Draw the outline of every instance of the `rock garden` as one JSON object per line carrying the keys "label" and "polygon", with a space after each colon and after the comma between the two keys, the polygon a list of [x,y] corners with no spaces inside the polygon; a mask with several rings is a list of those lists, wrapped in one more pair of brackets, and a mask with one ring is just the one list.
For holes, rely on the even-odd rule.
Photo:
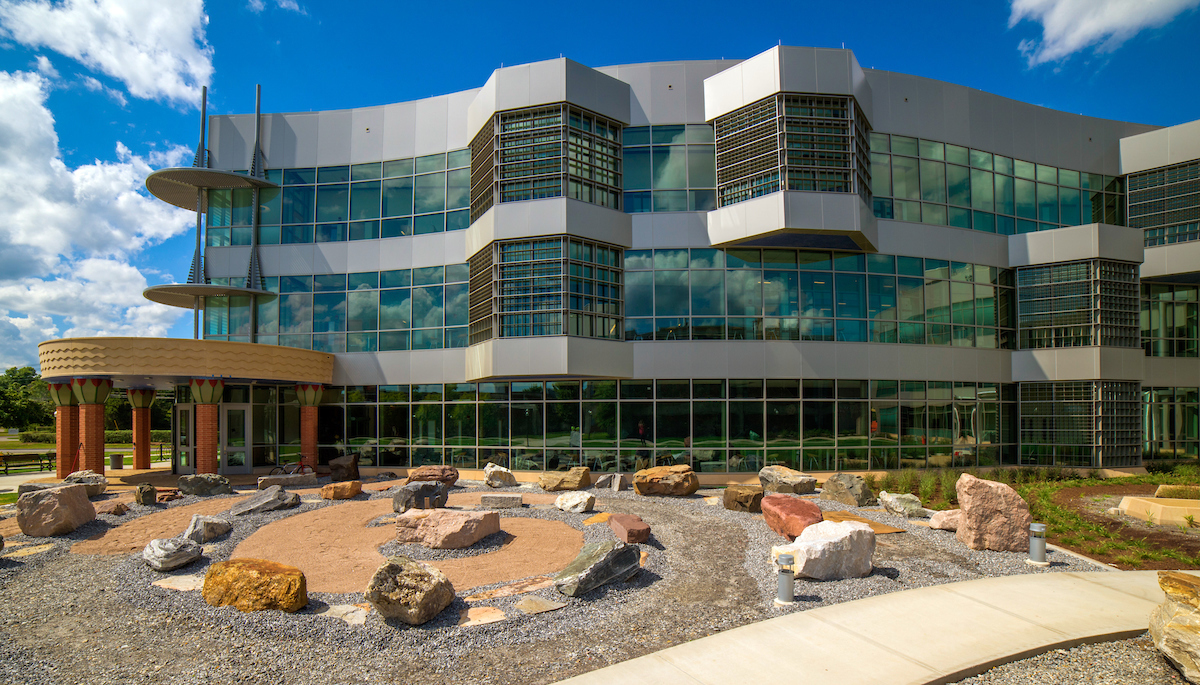
{"label": "rock garden", "polygon": [[[555,681],[709,634],[795,611],[926,585],[1006,574],[1096,570],[1085,560],[1051,551],[1045,568],[1026,564],[1030,508],[1010,485],[964,473],[954,481],[954,512],[928,509],[946,504],[843,473],[824,480],[776,466],[764,468],[756,485],[703,489],[689,466],[658,467],[633,474],[593,474],[584,468],[545,473],[537,483],[519,483],[509,471],[490,464],[480,481],[465,480],[451,467],[421,467],[404,479],[360,478],[358,472],[340,471],[338,481],[309,475],[264,477],[255,485],[235,487],[220,476],[184,476],[173,487],[114,487],[93,473],[72,474],[60,487],[29,486],[0,522],[0,600],[7,608],[0,647],[0,682],[206,682],[210,681],[543,683]],[[780,555],[790,555],[796,579],[791,602],[775,603]]]}

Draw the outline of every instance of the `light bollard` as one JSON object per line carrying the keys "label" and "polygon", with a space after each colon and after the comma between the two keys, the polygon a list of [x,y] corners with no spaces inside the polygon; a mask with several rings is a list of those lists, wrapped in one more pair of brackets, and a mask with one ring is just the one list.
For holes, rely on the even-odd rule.
{"label": "light bollard", "polygon": [[1029,557],[1025,562],[1031,566],[1044,567],[1049,566],[1049,562],[1046,561],[1046,524],[1038,523],[1031,523],[1030,527],[1029,550]]}
{"label": "light bollard", "polygon": [[781,606],[789,606],[794,604],[794,556],[789,554],[780,554],[776,559],[776,564],[778,568],[778,589],[775,604]]}

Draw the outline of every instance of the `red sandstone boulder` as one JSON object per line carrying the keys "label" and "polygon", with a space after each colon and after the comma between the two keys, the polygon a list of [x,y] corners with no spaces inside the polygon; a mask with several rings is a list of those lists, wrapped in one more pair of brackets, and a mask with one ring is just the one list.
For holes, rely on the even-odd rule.
{"label": "red sandstone boulder", "polygon": [[448,486],[453,486],[459,477],[459,473],[457,469],[451,466],[437,465],[421,466],[411,471],[405,481],[405,484],[420,481],[436,481],[441,482]]}
{"label": "red sandstone boulder", "polygon": [[814,502],[783,494],[773,494],[762,497],[761,506],[765,522],[771,530],[793,541],[810,525],[823,521],[823,516],[819,507]]}
{"label": "red sandstone boulder", "polygon": [[610,528],[620,541],[628,544],[639,543],[648,541],[651,529],[639,516],[628,514],[613,514],[607,521]]}
{"label": "red sandstone boulder", "polygon": [[980,479],[964,473],[956,483],[956,490],[962,513],[956,534],[958,540],[973,549],[1019,552],[1027,551],[1029,543],[1029,527],[1032,520],[1027,503],[1012,487],[1002,483]]}
{"label": "red sandstone boulder", "polygon": [[674,465],[657,467],[641,470],[634,474],[633,481],[633,488],[638,495],[657,495],[688,496],[694,494],[699,488],[699,479],[689,465]]}

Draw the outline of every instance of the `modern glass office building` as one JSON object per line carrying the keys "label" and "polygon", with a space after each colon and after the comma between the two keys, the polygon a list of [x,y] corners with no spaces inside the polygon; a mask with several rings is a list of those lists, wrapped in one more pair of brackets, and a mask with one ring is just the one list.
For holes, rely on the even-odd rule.
{"label": "modern glass office building", "polygon": [[[321,463],[353,451],[362,465],[391,470],[431,463],[474,469],[491,462],[529,471],[584,465],[601,472],[683,462],[715,481],[777,463],[809,471],[1032,464],[1116,468],[1154,459],[1196,459],[1200,444],[1200,122],[1165,128],[1068,114],[917,76],[861,68],[849,50],[778,47],[744,61],[671,62],[592,68],[564,59],[498,69],[478,89],[404,103],[349,110],[211,117],[193,168],[157,171],[146,183],[153,195],[197,212],[198,254],[189,283],[149,289],[149,298],[202,311],[197,341],[142,341],[136,355],[110,339],[49,341],[42,346],[43,375],[62,384],[97,378],[117,387],[152,388],[176,406],[176,468],[238,472],[303,458]],[[168,353],[187,342],[187,363]]]}

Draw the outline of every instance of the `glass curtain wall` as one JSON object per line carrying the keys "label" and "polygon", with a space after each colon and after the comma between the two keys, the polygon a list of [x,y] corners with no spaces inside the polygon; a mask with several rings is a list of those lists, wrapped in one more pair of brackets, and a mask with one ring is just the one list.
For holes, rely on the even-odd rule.
{"label": "glass curtain wall", "polygon": [[1145,246],[1170,244],[1200,239],[1200,160],[1129,175],[1129,226],[1144,229]]}

